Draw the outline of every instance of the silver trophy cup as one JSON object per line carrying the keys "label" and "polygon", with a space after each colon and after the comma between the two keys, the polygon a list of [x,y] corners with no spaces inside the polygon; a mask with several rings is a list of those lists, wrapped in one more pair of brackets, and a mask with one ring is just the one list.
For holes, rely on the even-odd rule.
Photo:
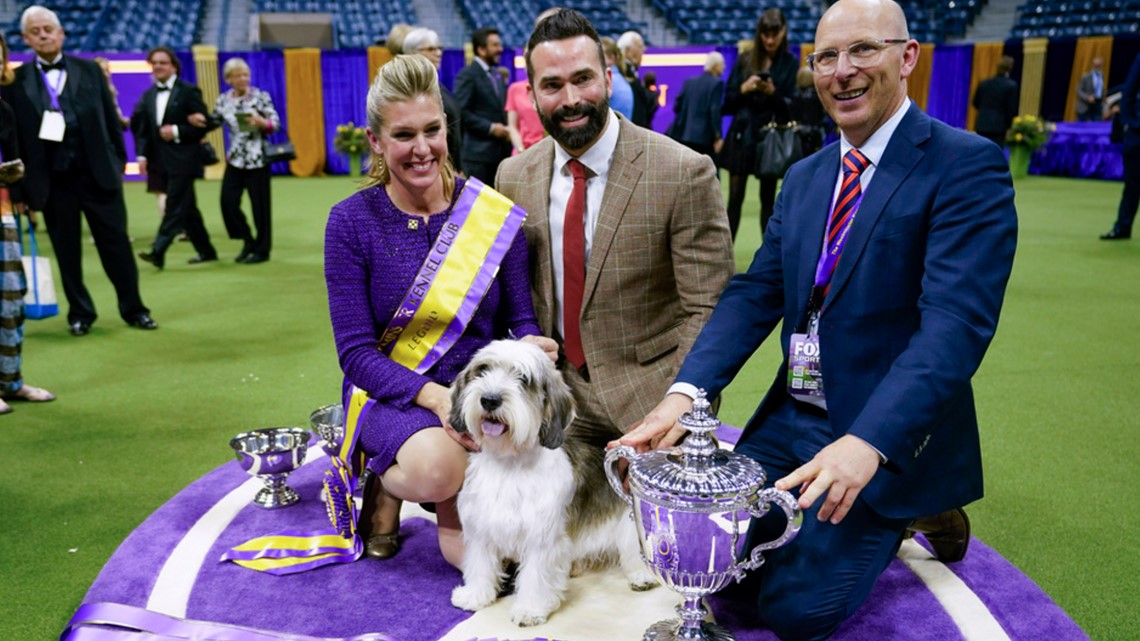
{"label": "silver trophy cup", "polygon": [[[701,389],[691,411],[682,416],[679,422],[690,432],[679,447],[638,454],[629,446],[619,446],[606,453],[606,473],[613,488],[631,506],[638,531],[643,559],[663,584],[680,593],[685,602],[675,608],[680,618],[658,622],[645,631],[644,641],[700,640],[731,641],[734,637],[720,625],[702,621],[708,613],[701,600],[764,564],[762,552],[782,546],[792,540],[801,528],[802,514],[795,498],[788,492],[763,487],[766,477],[760,465],[746,456],[718,448],[711,435],[720,424]],[[772,504],[779,505],[787,519],[787,527],[777,539],[746,549],[746,535],[751,518],[767,515]],[[629,460],[628,493],[624,488],[617,462],[622,458]]]}
{"label": "silver trophy cup", "polygon": [[299,495],[286,484],[286,477],[304,462],[311,434],[305,429],[293,427],[276,427],[256,430],[239,434],[231,439],[230,444],[241,467],[248,473],[264,480],[265,486],[257,494],[253,503],[263,508],[274,509],[288,506],[300,501]]}
{"label": "silver trophy cup", "polygon": [[310,424],[312,429],[322,440],[322,448],[330,457],[337,456],[343,444],[345,433],[345,418],[343,406],[339,403],[321,406],[310,414]]}

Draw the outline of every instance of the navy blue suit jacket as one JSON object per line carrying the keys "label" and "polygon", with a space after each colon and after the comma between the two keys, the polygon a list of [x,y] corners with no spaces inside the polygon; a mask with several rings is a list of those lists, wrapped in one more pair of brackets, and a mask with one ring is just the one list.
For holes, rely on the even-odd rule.
{"label": "navy blue suit jacket", "polygon": [[721,113],[724,96],[725,81],[706,72],[686,80],[674,106],[676,117],[668,132],[671,137],[678,141],[706,145],[711,145],[721,138]]}
{"label": "navy blue suit jacket", "polygon": [[510,155],[511,141],[497,138],[491,134],[492,123],[506,124],[505,102],[507,88],[506,84],[497,72],[490,76],[477,61],[472,61],[456,75],[453,95],[461,110],[463,133],[462,155],[465,161],[496,163]]}
{"label": "navy blue suit jacket", "polygon": [[[970,382],[994,334],[1013,259],[1017,228],[1013,189],[1006,160],[998,147],[987,140],[937,122],[912,105],[893,135],[867,189],[837,267],[820,318],[821,363],[833,437],[853,434],[865,440],[889,458],[861,494],[878,513],[891,518],[913,518],[964,505],[983,496],[978,427]],[[748,271],[733,278],[676,378],[718,395],[781,320],[784,363],[763,402],[744,430],[743,439],[764,426],[765,416],[785,401],[789,337],[804,320],[840,162],[838,142],[794,165],[787,174],[763,243]]]}

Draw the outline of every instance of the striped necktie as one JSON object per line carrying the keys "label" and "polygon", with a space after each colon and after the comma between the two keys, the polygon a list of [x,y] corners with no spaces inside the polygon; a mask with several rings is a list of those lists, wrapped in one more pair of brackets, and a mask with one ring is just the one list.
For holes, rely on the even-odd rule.
{"label": "striped necktie", "polygon": [[[845,240],[851,221],[861,201],[860,175],[870,166],[870,161],[860,152],[854,148],[842,158],[843,181],[828,227],[828,233],[826,246],[828,254],[833,253],[837,244]],[[827,276],[827,283],[823,292],[825,297],[830,285],[831,276],[838,263],[837,259],[832,261]]]}

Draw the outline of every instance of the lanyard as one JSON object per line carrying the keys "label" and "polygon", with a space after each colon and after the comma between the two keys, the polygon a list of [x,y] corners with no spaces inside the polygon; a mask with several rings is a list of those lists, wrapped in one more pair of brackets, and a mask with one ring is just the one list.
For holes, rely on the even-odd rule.
{"label": "lanyard", "polygon": [[65,70],[60,70],[55,86],[48,81],[47,72],[40,69],[43,80],[50,97],[52,110],[57,111],[61,111],[59,100],[59,96],[63,85]]}

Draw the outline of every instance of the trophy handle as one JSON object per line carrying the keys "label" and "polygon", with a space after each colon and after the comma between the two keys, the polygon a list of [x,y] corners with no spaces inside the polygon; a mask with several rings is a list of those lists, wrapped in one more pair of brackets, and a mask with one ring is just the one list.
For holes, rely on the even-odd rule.
{"label": "trophy handle", "polygon": [[763,551],[778,548],[795,538],[802,524],[803,515],[797,500],[788,492],[769,487],[758,493],[756,502],[749,510],[753,517],[760,518],[768,512],[769,503],[775,503],[783,510],[788,519],[788,524],[781,536],[774,540],[760,544],[752,549],[750,560],[742,565],[749,570],[754,570],[763,564],[764,560],[761,554]]}
{"label": "trophy handle", "polygon": [[624,488],[621,476],[617,469],[618,460],[623,458],[627,460],[636,455],[635,450],[629,446],[621,445],[609,450],[606,455],[605,462],[605,471],[610,484],[616,493],[632,508],[632,500],[628,491]]}

